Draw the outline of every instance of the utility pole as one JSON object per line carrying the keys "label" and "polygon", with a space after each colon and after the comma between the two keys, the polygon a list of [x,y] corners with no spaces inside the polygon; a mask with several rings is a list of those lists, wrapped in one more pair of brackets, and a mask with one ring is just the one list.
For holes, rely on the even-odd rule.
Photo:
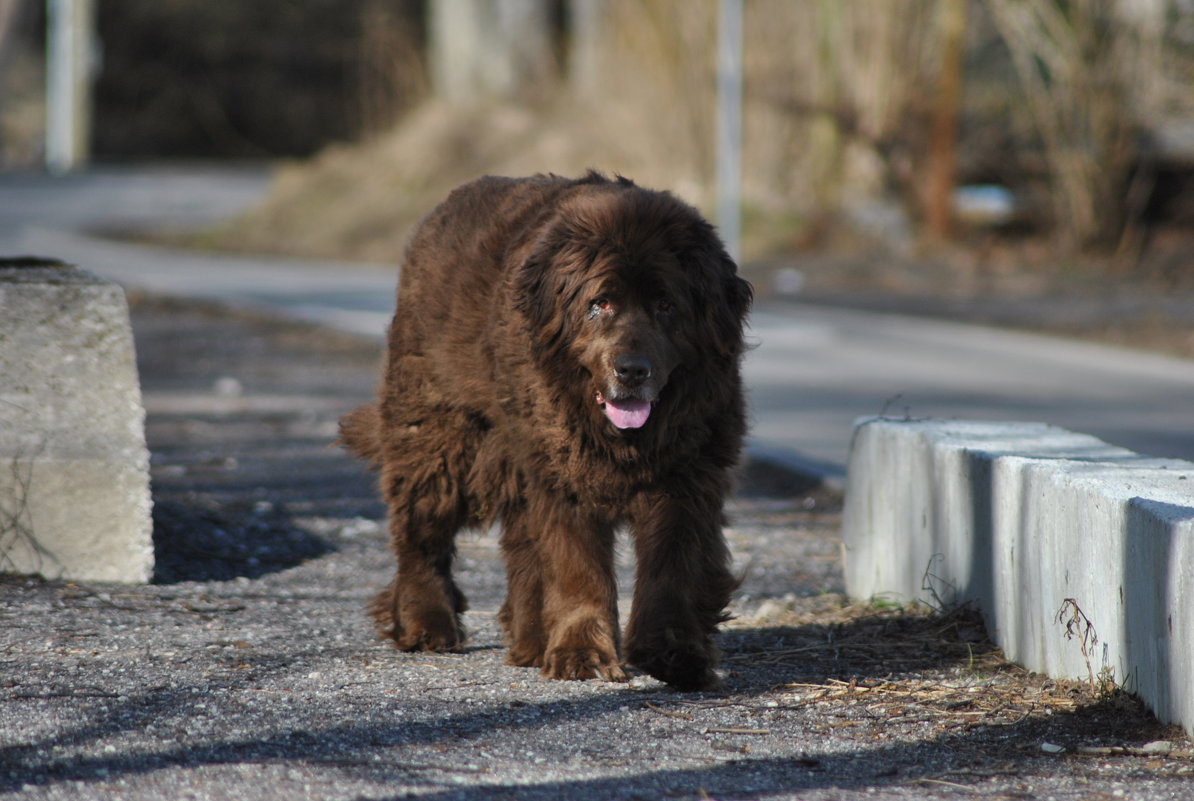
{"label": "utility pole", "polygon": [[926,231],[930,240],[938,243],[947,239],[951,232],[953,217],[953,195],[955,184],[958,110],[961,92],[966,26],[966,0],[944,0],[939,6],[940,19],[938,25],[942,48],[928,164],[927,195],[925,202],[925,219]]}
{"label": "utility pole", "polygon": [[95,16],[95,0],[47,0],[47,75],[46,166],[51,173],[62,174],[82,166],[87,162],[89,154],[91,103],[90,95],[93,58],[93,36]]}
{"label": "utility pole", "polygon": [[721,236],[731,257],[736,261],[741,257],[741,193],[743,70],[743,0],[719,0],[717,79],[717,113],[716,166],[717,222]]}

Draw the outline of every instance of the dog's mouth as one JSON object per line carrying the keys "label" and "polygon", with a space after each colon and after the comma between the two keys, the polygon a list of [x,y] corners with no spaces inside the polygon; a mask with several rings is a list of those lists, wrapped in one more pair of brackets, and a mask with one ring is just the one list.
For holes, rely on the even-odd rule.
{"label": "dog's mouth", "polygon": [[596,391],[595,398],[606,416],[615,427],[622,430],[640,428],[645,425],[651,413],[655,401],[633,397],[615,398],[608,398],[600,391]]}

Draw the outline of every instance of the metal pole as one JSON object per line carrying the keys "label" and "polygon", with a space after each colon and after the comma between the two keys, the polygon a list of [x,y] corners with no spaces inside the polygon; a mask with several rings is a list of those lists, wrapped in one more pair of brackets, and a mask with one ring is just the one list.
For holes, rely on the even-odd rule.
{"label": "metal pole", "polygon": [[719,0],[717,83],[717,129],[716,152],[717,220],[721,236],[731,257],[737,262],[741,254],[741,191],[743,48],[743,0]]}
{"label": "metal pole", "polygon": [[81,166],[87,161],[90,128],[90,84],[92,60],[92,14],[94,7],[92,0],[47,0],[47,85],[46,166],[51,173],[61,174]]}

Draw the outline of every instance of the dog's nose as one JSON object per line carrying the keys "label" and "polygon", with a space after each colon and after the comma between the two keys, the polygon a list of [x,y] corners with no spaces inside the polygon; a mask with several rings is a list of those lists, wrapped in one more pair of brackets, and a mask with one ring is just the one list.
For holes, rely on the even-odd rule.
{"label": "dog's nose", "polygon": [[651,364],[649,360],[641,356],[630,354],[620,356],[615,359],[614,366],[615,373],[620,382],[628,386],[637,386],[647,380],[651,375]]}

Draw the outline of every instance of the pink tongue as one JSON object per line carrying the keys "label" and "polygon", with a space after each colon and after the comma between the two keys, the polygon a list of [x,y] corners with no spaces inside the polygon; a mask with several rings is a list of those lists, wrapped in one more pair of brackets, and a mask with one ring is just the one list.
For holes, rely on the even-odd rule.
{"label": "pink tongue", "polygon": [[613,424],[620,429],[636,429],[641,427],[646,423],[651,411],[651,402],[633,399],[617,402],[605,400],[604,412]]}

